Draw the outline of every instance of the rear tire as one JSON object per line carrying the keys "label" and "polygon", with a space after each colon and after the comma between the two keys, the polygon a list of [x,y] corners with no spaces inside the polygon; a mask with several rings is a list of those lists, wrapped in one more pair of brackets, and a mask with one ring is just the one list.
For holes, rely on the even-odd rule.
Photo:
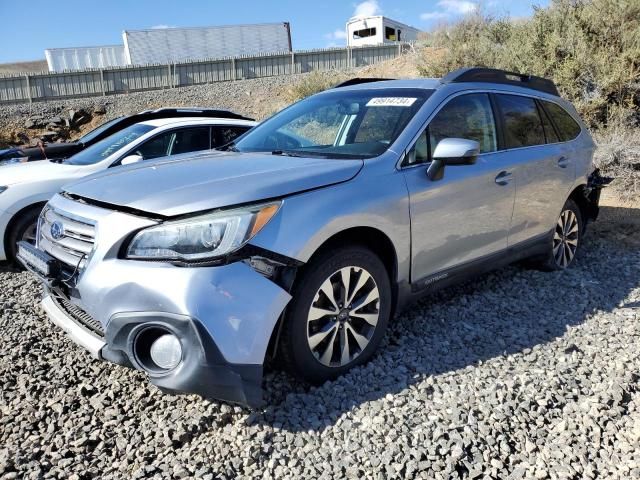
{"label": "rear tire", "polygon": [[284,367],[298,378],[310,383],[319,384],[343,374],[355,366],[363,364],[370,359],[382,340],[391,314],[392,292],[388,273],[382,261],[370,250],[359,246],[348,246],[321,254],[307,265],[294,286],[293,297],[285,315],[279,351]]}
{"label": "rear tire", "polygon": [[35,244],[37,228],[37,223],[39,215],[43,207],[37,206],[19,213],[19,217],[14,220],[7,234],[5,246],[8,260],[16,265],[17,245],[18,242],[24,240],[29,242]]}
{"label": "rear tire", "polygon": [[550,271],[563,270],[570,267],[574,262],[577,251],[581,244],[583,231],[584,231],[581,212],[578,206],[572,199],[568,199],[562,209],[555,226],[553,234],[550,240],[547,253],[537,262],[537,266],[543,270]]}

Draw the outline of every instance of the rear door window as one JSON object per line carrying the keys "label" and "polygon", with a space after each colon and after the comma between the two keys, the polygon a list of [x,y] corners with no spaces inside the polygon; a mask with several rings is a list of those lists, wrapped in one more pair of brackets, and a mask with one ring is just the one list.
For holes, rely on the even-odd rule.
{"label": "rear door window", "polygon": [[207,150],[211,148],[210,139],[210,127],[187,128],[181,129],[175,132],[175,137],[172,144],[170,155],[174,155],[196,151]]}
{"label": "rear door window", "polygon": [[533,98],[514,95],[498,94],[496,96],[503,118],[505,145],[506,149],[525,147],[545,144],[545,137],[542,123],[535,100]]}
{"label": "rear door window", "polygon": [[581,126],[573,119],[571,115],[560,106],[552,102],[542,101],[544,107],[549,114],[559,133],[561,141],[569,141],[574,139],[581,133]]}
{"label": "rear door window", "polygon": [[220,126],[212,128],[214,132],[213,137],[213,147],[219,147],[227,144],[233,141],[238,137],[247,131],[252,127],[232,126]]}

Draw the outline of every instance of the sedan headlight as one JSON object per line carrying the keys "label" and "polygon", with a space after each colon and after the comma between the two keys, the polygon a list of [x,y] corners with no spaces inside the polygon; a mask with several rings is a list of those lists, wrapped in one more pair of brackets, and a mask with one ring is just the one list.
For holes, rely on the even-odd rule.
{"label": "sedan headlight", "polygon": [[6,186],[0,186],[0,194],[7,190],[9,188]]}
{"label": "sedan headlight", "polygon": [[135,259],[198,262],[222,257],[239,249],[261,230],[277,212],[281,202],[265,204],[218,212],[173,222],[168,222],[142,230],[135,235],[127,250],[127,258]]}

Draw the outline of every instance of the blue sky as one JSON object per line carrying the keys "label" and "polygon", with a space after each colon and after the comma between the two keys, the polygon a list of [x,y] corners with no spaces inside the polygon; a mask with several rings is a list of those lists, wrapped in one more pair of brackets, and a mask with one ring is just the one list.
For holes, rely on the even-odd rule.
{"label": "blue sky", "polygon": [[[3,20],[0,47],[0,63],[29,60],[44,59],[44,48],[122,44],[122,30],[169,26],[181,27],[289,21],[291,25],[293,46],[295,50],[345,45],[344,27],[346,20],[357,14],[382,14],[426,31],[441,22],[454,20],[474,8],[474,3],[466,0],[370,0],[360,1],[322,0],[316,3],[302,0],[181,0],[63,0],[56,2],[49,0],[31,0],[27,3],[15,0],[0,0],[0,16]],[[532,5],[546,6],[550,0],[485,0],[481,2],[487,11],[514,17],[527,16],[532,13]]]}

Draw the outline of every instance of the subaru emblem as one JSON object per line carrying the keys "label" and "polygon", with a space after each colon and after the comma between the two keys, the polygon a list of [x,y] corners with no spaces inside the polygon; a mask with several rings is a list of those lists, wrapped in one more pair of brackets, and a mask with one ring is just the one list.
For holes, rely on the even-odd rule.
{"label": "subaru emblem", "polygon": [[64,235],[64,227],[62,223],[58,221],[56,221],[52,223],[50,230],[51,235],[54,240],[58,240],[62,238]]}

